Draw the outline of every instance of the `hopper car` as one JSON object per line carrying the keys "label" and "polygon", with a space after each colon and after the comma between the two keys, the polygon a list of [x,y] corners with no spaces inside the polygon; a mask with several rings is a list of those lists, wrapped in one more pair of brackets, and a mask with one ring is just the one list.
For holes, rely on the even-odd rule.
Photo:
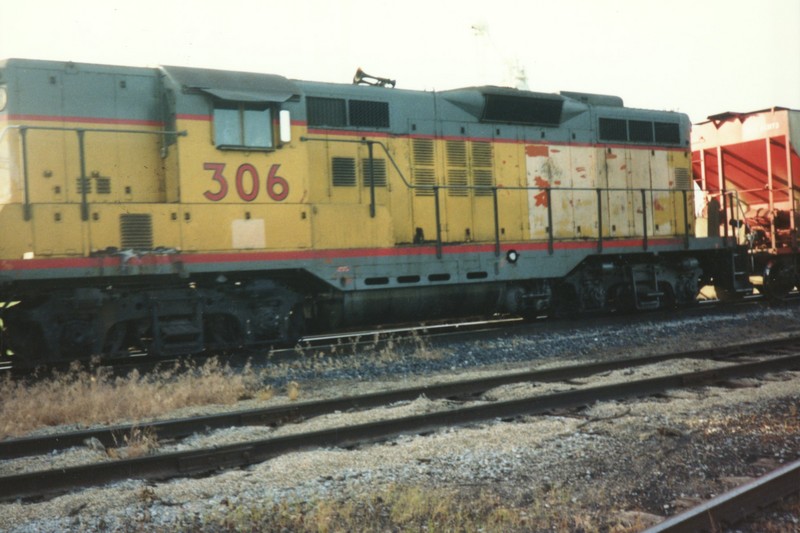
{"label": "hopper car", "polygon": [[707,121],[694,125],[692,133],[693,173],[703,199],[700,204],[704,212],[704,222],[696,233],[727,237],[746,247],[748,271],[757,289],[772,298],[781,298],[798,285],[798,254],[797,229],[799,220],[797,211],[800,174],[800,111],[776,107],[747,113],[728,112],[710,116]]}
{"label": "hopper car", "polygon": [[22,366],[92,357],[123,357],[134,351],[170,355],[292,343],[305,334],[355,326],[462,316],[566,314],[667,308],[695,303],[700,286],[709,284],[732,296],[750,293],[750,247],[735,231],[695,231],[700,226],[730,228],[719,213],[696,213],[696,190],[688,116],[682,113],[625,107],[620,97],[575,92],[545,93],[486,86],[432,92],[397,89],[393,80],[357,73],[351,85],[292,80],[278,75],[170,66],[148,68],[20,59],[0,61],[0,310],[2,351]]}

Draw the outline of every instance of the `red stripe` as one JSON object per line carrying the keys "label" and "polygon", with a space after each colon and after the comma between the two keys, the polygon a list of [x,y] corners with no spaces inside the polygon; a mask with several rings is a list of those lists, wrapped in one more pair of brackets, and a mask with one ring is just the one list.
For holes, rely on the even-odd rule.
{"label": "red stripe", "polygon": [[8,117],[9,121],[32,121],[55,122],[72,122],[86,124],[88,123],[110,125],[125,125],[148,126],[163,127],[163,122],[154,120],[127,119],[92,117],[58,116],[21,114],[13,114]]}
{"label": "red stripe", "polygon": [[201,114],[176,114],[177,119],[186,120],[211,121],[211,115]]}
{"label": "red stripe", "polygon": [[[402,137],[425,139],[458,140],[476,142],[487,142],[521,144],[532,144],[562,146],[597,147],[617,149],[630,148],[645,150],[684,151],[684,147],[674,147],[599,143],[539,142],[509,138],[491,138],[442,135],[399,135],[388,132],[372,132],[316,128],[308,128],[307,134],[334,135],[356,137],[362,137],[366,136],[379,138]],[[120,119],[96,117],[73,117],[23,114],[15,114],[7,116],[10,121],[36,121],[90,123],[109,125],[130,125],[164,127],[163,121],[131,119]],[[211,121],[213,116],[205,114],[178,114],[177,118],[183,120]],[[294,126],[306,126],[306,121],[291,121]]]}
{"label": "red stripe", "polygon": [[673,152],[685,151],[685,148],[678,146],[615,144],[560,141],[550,141],[544,142],[529,140],[521,140],[510,138],[495,137],[491,138],[446,135],[424,134],[393,134],[388,132],[358,131],[317,128],[309,128],[307,133],[321,135],[335,135],[347,137],[356,137],[403,138],[432,140],[484,142],[516,144],[578,147],[623,149],[650,150]]}
{"label": "red stripe", "polygon": [[[164,255],[146,255],[134,258],[127,262],[126,266],[144,266],[167,265],[178,262],[190,264],[233,263],[311,260],[349,260],[355,258],[386,257],[434,256],[436,252],[435,245],[409,248],[342,249],[265,252],[191,253]],[[0,260],[0,271],[24,270],[62,269],[120,267],[120,256],[97,258],[48,258],[25,260]],[[444,255],[458,255],[488,253],[494,252],[495,244],[444,245]],[[552,245],[555,250],[588,250],[597,248],[597,240],[556,242]],[[505,243],[501,246],[502,250],[533,251],[547,251],[548,242],[530,242],[528,243]],[[639,239],[618,240],[603,240],[604,248],[641,248],[645,242]],[[648,246],[665,246],[682,244],[682,239],[663,238],[648,240]]]}

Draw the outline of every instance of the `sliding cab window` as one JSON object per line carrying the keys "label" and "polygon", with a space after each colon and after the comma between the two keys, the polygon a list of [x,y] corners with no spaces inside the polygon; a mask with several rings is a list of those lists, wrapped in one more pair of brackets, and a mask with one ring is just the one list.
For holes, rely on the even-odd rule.
{"label": "sliding cab window", "polygon": [[270,149],[274,148],[273,134],[272,111],[269,106],[261,104],[248,104],[225,102],[215,102],[213,115],[214,139],[217,148],[230,149]]}

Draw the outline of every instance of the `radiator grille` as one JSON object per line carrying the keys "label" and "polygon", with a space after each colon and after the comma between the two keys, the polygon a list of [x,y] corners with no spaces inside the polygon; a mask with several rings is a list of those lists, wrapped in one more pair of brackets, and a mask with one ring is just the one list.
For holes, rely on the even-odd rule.
{"label": "radiator grille", "polygon": [[126,249],[153,249],[153,236],[152,217],[148,214],[120,214],[121,248]]}
{"label": "radiator grille", "polygon": [[368,127],[389,128],[389,105],[385,102],[349,100],[349,122],[351,126],[358,127]]}

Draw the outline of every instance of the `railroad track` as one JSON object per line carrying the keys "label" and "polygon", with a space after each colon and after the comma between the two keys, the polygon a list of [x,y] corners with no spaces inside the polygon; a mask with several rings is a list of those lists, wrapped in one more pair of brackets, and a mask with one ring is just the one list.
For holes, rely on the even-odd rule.
{"label": "railroad track", "polygon": [[692,533],[721,531],[723,526],[731,526],[745,518],[758,512],[784,498],[800,491],[800,460],[785,465],[755,480],[672,517],[648,529],[643,533]]}
{"label": "railroad track", "polygon": [[[598,363],[549,370],[525,372],[474,380],[411,388],[361,396],[205,417],[161,422],[149,426],[160,439],[177,438],[208,428],[229,427],[235,425],[274,424],[341,410],[365,408],[416,398],[423,394],[430,398],[468,398],[504,384],[535,381],[562,381],[622,368],[645,365],[676,358],[727,358],[760,356],[762,360],[741,362],[720,368],[569,391],[504,402],[492,402],[422,415],[217,447],[99,463],[75,467],[13,475],[0,478],[0,500],[40,497],[129,478],[154,479],[206,474],[222,469],[247,466],[285,453],[318,447],[346,447],[390,439],[400,435],[427,433],[443,427],[547,413],[555,410],[576,408],[599,401],[648,396],[670,389],[696,386],[773,371],[800,368],[800,338],[779,341]],[[47,437],[20,439],[0,443],[0,459],[47,452],[55,448],[82,445],[86,439],[94,438],[113,445],[115,435],[134,430],[130,425],[95,431],[78,432]]]}

